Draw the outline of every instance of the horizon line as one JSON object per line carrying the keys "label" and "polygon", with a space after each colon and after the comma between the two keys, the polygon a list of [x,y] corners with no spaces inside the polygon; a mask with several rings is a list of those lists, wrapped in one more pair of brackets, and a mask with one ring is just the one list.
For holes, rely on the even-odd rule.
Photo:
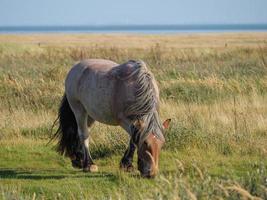
{"label": "horizon line", "polygon": [[265,23],[202,23],[190,23],[182,24],[184,23],[176,24],[157,24],[153,23],[149,24],[59,24],[37,25],[0,25],[0,27],[44,27],[127,27],[131,26],[140,27],[152,27],[158,26],[163,27],[182,26],[241,26],[239,25],[246,26],[259,26],[259,25],[263,26],[267,26],[267,22]]}

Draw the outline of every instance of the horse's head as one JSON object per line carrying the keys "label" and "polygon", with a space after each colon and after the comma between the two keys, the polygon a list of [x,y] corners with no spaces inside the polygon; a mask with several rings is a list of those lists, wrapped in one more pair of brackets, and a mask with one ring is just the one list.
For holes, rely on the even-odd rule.
{"label": "horse's head", "polygon": [[[163,138],[159,138],[156,133],[150,132],[146,138],[142,142],[137,145],[138,147],[137,153],[138,155],[138,169],[143,177],[150,178],[155,177],[158,171],[158,165],[160,152],[162,147],[165,142],[164,136]],[[170,124],[171,119],[167,119],[163,124],[163,131],[169,127],[169,122]]]}

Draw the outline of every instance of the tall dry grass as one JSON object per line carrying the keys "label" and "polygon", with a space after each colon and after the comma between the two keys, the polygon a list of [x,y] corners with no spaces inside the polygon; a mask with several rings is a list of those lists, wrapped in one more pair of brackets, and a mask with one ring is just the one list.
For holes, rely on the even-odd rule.
{"label": "tall dry grass", "polygon": [[[45,143],[50,135],[52,123],[56,119],[58,107],[64,91],[64,78],[73,64],[81,59],[90,58],[98,58],[111,59],[121,64],[129,59],[141,59],[145,61],[153,72],[159,84],[161,95],[161,119],[172,118],[172,124],[166,135],[167,144],[164,146],[162,168],[166,168],[153,185],[152,193],[146,198],[163,199],[201,199],[218,198],[235,199],[240,198],[249,199],[266,198],[266,192],[267,120],[267,69],[266,64],[267,47],[265,42],[266,34],[226,35],[218,36],[213,35],[205,36],[127,36],[66,36],[58,37],[36,36],[32,37],[12,36],[0,36],[0,143],[10,149],[14,143],[19,146],[24,143],[32,145]],[[93,156],[99,158],[122,154],[128,144],[128,137],[120,127],[110,127],[97,123],[92,129],[91,149]],[[132,191],[124,187],[120,190],[111,192],[113,197],[128,198],[125,191],[137,198],[143,198],[142,194],[147,190],[146,185],[136,188],[136,182],[120,172],[115,171],[119,178],[118,182],[130,184]],[[238,183],[223,176],[227,171],[222,169],[224,165],[231,169],[240,170],[241,175],[237,175]],[[206,155],[210,162],[216,162],[216,167],[211,170],[215,177],[204,170],[212,168],[210,163],[203,162],[203,156],[199,156],[200,160],[191,162],[190,157],[195,155]],[[14,195],[4,188],[3,191],[7,198],[15,196],[21,190],[16,190]],[[247,159],[262,158],[262,162],[247,161]],[[243,166],[250,171],[243,172]],[[81,189],[81,193],[87,194],[85,190]],[[29,198],[35,197],[30,194]],[[211,39],[215,41],[210,44]]]}

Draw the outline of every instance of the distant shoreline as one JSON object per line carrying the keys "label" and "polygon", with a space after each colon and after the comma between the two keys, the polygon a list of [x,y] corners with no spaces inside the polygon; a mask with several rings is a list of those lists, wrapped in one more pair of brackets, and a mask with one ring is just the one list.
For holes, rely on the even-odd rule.
{"label": "distant shoreline", "polygon": [[164,34],[187,33],[220,33],[251,32],[267,32],[267,24],[201,24],[197,25],[105,25],[83,26],[85,25],[77,26],[0,26],[0,34],[18,34],[51,33],[85,33],[126,33],[149,34]]}
{"label": "distant shoreline", "polygon": [[42,48],[47,46],[60,47],[68,47],[90,48],[95,49],[97,48],[110,49],[116,48],[123,49],[127,48],[140,49],[163,48],[165,52],[166,49],[170,51],[174,48],[184,49],[191,48],[242,48],[257,48],[266,46],[267,42],[267,32],[239,32],[237,33],[191,33],[169,34],[135,34],[131,33],[125,34],[109,34],[111,33],[99,34],[96,33],[92,34],[56,34],[52,33],[36,34],[0,34],[0,47],[10,46],[18,44],[22,48],[29,46],[37,46]]}

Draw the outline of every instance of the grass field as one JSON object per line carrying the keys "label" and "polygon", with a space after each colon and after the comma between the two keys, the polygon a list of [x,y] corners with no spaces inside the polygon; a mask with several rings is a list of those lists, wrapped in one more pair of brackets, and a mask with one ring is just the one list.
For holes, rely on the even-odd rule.
{"label": "grass field", "polygon": [[[231,34],[154,35],[7,35],[0,35],[0,199],[194,199],[267,199],[267,33],[239,33]],[[55,144],[47,145],[51,132],[51,127],[57,115],[57,111],[63,92],[64,78],[73,64],[83,58],[105,58],[121,63],[131,59],[141,59],[145,61],[157,79],[161,94],[161,119],[172,118],[171,128],[166,132],[166,143],[160,157],[160,173],[154,180],[142,179],[137,171],[130,173],[119,171],[119,162],[128,142],[128,136],[121,128],[108,126],[96,123],[92,131],[91,146],[92,155],[99,168],[99,173],[86,173],[72,168],[69,159],[59,156],[53,148]]]}

